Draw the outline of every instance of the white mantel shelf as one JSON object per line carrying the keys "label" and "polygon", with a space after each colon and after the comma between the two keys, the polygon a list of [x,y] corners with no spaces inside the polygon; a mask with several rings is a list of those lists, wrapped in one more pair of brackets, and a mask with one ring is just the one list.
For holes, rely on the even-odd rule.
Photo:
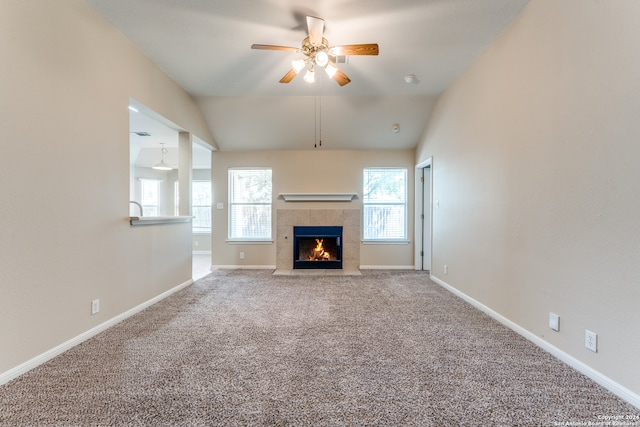
{"label": "white mantel shelf", "polygon": [[350,202],[358,195],[355,193],[280,193],[279,196],[287,202]]}
{"label": "white mantel shelf", "polygon": [[135,217],[131,216],[133,217],[129,217],[129,221],[132,226],[148,225],[177,223],[190,222],[193,217],[191,216],[159,216]]}

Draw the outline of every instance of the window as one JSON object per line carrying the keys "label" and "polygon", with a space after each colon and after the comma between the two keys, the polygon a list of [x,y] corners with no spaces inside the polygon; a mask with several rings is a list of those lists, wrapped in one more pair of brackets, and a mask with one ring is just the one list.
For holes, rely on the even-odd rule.
{"label": "window", "polygon": [[174,213],[175,217],[180,215],[179,202],[179,181],[175,180],[177,181],[174,181]]}
{"label": "window", "polygon": [[403,168],[365,168],[363,176],[363,240],[405,240],[407,236],[406,226],[407,204],[407,170]]}
{"label": "window", "polygon": [[192,181],[192,215],[194,216],[192,224],[193,233],[211,233],[211,227],[212,201],[211,181]]}
{"label": "window", "polygon": [[141,203],[143,210],[143,216],[159,216],[160,194],[160,180],[140,178],[141,188]]}
{"label": "window", "polygon": [[[212,194],[211,181],[199,181],[192,181],[192,210],[191,215],[194,217],[192,221],[192,233],[211,233],[212,198]],[[174,182],[175,208],[175,216],[179,215],[179,181]]]}
{"label": "window", "polygon": [[271,240],[272,232],[272,169],[229,169],[229,226],[228,235],[229,239],[246,240]]}

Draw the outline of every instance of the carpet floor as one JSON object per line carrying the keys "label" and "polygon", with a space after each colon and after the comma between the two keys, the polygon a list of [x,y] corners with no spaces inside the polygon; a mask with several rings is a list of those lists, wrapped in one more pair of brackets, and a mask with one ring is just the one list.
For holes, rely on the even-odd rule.
{"label": "carpet floor", "polygon": [[0,387],[0,426],[168,425],[201,426],[526,426],[601,425],[617,416],[628,425],[639,425],[640,411],[429,280],[426,273],[410,271],[364,271],[361,276],[275,276],[266,271],[217,271],[14,380]]}

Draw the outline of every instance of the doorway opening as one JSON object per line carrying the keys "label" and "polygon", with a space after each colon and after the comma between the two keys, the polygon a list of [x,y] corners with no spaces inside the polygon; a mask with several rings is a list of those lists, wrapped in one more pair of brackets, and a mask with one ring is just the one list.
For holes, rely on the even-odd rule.
{"label": "doorway opening", "polygon": [[415,205],[416,212],[415,213],[415,253],[414,257],[415,263],[415,270],[419,270],[430,271],[431,267],[432,245],[432,213],[433,205],[432,201],[433,185],[433,172],[432,157],[427,159],[416,166]]}

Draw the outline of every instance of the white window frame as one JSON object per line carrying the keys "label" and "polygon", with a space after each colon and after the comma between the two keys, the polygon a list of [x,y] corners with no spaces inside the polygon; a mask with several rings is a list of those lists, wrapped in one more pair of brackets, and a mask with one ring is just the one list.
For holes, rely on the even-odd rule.
{"label": "white window frame", "polygon": [[[162,192],[161,184],[162,180],[158,179],[150,178],[139,178],[140,186],[140,197],[141,205],[143,209],[143,216],[159,216],[161,212],[162,199],[161,198],[161,190]],[[157,195],[157,205],[145,204],[144,192],[145,182],[155,183],[156,187]],[[156,211],[155,215],[151,215],[144,211],[147,208],[152,208],[155,207]]]}
{"label": "white window frame", "polygon": [[[194,202],[194,183],[208,183],[211,191],[211,201],[212,197],[211,180],[191,180],[191,212],[193,217],[192,222],[192,234],[207,235],[212,233],[212,200],[210,205],[196,205]],[[204,226],[197,230],[195,228],[197,218],[194,211],[194,208],[209,208],[209,226],[205,230]],[[179,206],[179,181],[174,181],[174,213],[177,217],[180,215]]]}
{"label": "white window frame", "polygon": [[[272,169],[263,167],[255,167],[251,168],[229,168],[228,173],[228,242],[255,242],[262,243],[267,242],[272,242],[273,228],[273,188]],[[261,201],[250,201],[252,202],[234,200],[234,186],[236,175],[241,175],[242,172],[251,173],[257,171],[268,171],[269,179],[269,194],[268,198]],[[233,234],[234,228],[234,218],[233,213],[235,208],[242,205],[247,206],[263,206],[268,207],[268,217],[267,222],[268,226],[263,230],[265,234],[261,236],[257,235],[239,236]]]}
{"label": "white window frame", "polygon": [[[401,167],[369,167],[363,169],[363,193],[362,228],[363,242],[378,243],[408,243],[408,172],[407,168]],[[379,206],[402,207],[402,215],[401,234],[385,237],[369,235],[367,228],[368,220],[367,222],[368,207]],[[383,197],[381,200],[369,200],[367,195],[368,189],[368,184],[367,179],[368,173],[373,171],[380,172],[391,172],[395,174],[399,172],[403,172],[404,189],[404,194],[402,194],[400,200],[390,200]]]}
{"label": "white window frame", "polygon": [[[212,203],[213,197],[210,180],[192,180],[192,214],[194,217],[192,223],[192,234],[211,234],[212,230]],[[194,190],[193,188],[195,183],[209,183],[210,198],[211,197],[209,205],[198,205],[194,204]],[[209,224],[207,230],[206,227],[202,227],[197,230],[195,230],[196,219],[194,211],[194,208],[209,208]]]}
{"label": "white window frame", "polygon": [[179,206],[179,181],[175,179],[174,184],[174,213],[175,217],[180,215]]}

